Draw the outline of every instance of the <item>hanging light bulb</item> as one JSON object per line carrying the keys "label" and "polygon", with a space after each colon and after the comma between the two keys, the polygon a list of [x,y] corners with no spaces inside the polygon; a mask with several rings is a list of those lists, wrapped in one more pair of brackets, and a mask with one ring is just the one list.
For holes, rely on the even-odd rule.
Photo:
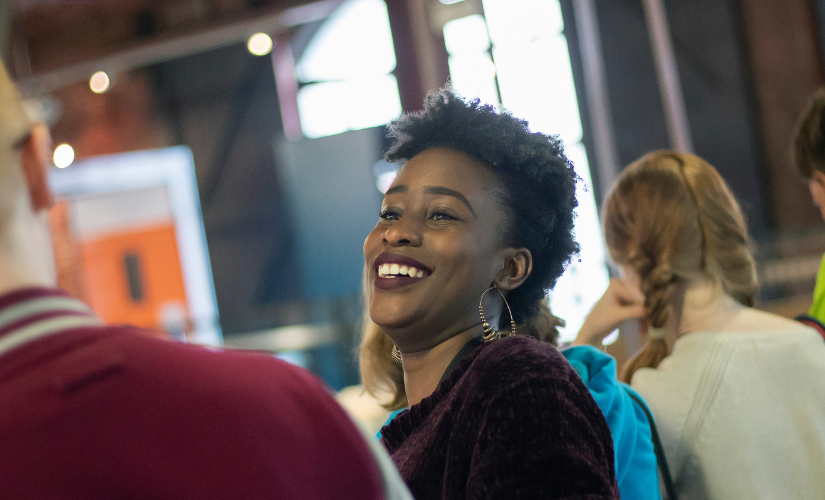
{"label": "hanging light bulb", "polygon": [[270,36],[264,33],[256,33],[249,38],[247,45],[248,49],[253,55],[260,56],[268,54],[273,49],[273,42]]}
{"label": "hanging light bulb", "polygon": [[61,144],[56,148],[54,152],[53,159],[55,166],[59,168],[65,168],[73,163],[75,154],[73,149],[70,145],[66,144]]}
{"label": "hanging light bulb", "polygon": [[102,71],[98,71],[92,75],[89,81],[89,85],[92,91],[98,94],[101,94],[107,91],[110,87],[111,82],[109,77],[106,73]]}

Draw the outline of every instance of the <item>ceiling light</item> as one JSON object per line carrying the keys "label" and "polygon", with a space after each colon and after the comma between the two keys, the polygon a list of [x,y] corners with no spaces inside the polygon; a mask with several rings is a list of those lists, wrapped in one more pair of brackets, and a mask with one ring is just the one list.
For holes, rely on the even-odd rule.
{"label": "ceiling light", "polygon": [[65,168],[72,164],[74,160],[74,150],[70,145],[66,144],[61,144],[56,148],[54,152],[53,159],[55,166],[59,168]]}
{"label": "ceiling light", "polygon": [[110,78],[106,73],[102,71],[98,71],[92,75],[89,81],[89,85],[92,91],[98,94],[101,94],[107,91],[110,87]]}
{"label": "ceiling light", "polygon": [[249,38],[247,45],[248,49],[253,55],[260,56],[266,55],[272,50],[273,42],[270,36],[264,33],[256,33]]}

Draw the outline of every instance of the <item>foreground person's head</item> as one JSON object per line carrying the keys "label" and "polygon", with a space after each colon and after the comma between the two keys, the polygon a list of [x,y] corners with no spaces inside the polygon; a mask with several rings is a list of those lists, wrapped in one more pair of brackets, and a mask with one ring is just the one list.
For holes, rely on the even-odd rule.
{"label": "foreground person's head", "polygon": [[[669,151],[657,151],[643,156],[624,170],[609,193],[604,206],[604,228],[608,250],[614,262],[636,279],[645,298],[644,313],[648,328],[664,328],[672,318],[679,299],[677,294],[679,287],[696,280],[710,280],[720,286],[723,291],[744,305],[752,306],[757,286],[755,264],[749,249],[749,239],[745,222],[738,204],[723,179],[711,165],[694,155]],[[651,335],[642,351],[625,365],[621,375],[622,380],[629,382],[634,371],[641,367],[655,367],[668,353],[663,339]]]}
{"label": "foreground person's head", "polygon": [[812,97],[806,109],[802,114],[797,126],[793,142],[793,152],[794,160],[798,170],[807,181],[814,204],[819,208],[821,215],[825,220],[825,88],[818,90]]}
{"label": "foreground person's head", "polygon": [[[364,243],[370,317],[391,336],[403,353],[427,349],[479,323],[478,306],[482,292],[494,285],[505,294],[516,323],[521,323],[535,315],[547,290],[554,285],[577,246],[572,236],[576,177],[558,139],[529,131],[525,122],[474,101],[467,103],[448,89],[428,97],[423,113],[405,115],[392,124],[389,132],[396,139],[386,158],[391,162],[408,160],[384,198],[380,220]],[[498,293],[492,292],[485,297],[485,317],[498,319],[504,329],[510,320]]]}
{"label": "foreground person's head", "polygon": [[46,126],[33,124],[25,111],[18,92],[2,64],[0,64],[0,259],[8,265],[0,271],[0,288],[9,289],[24,285],[50,284],[55,280],[46,215],[52,204],[51,192],[47,183],[46,168],[49,162],[50,138]]}

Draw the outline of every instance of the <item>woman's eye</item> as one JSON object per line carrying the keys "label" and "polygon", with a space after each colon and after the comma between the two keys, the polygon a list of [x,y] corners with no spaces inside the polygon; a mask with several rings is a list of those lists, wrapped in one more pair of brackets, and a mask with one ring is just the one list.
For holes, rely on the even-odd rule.
{"label": "woman's eye", "polygon": [[395,210],[382,210],[379,214],[379,218],[382,220],[398,220],[400,216]]}
{"label": "woman's eye", "polygon": [[434,212],[430,217],[431,220],[440,221],[452,220],[456,220],[457,218],[445,212]]}

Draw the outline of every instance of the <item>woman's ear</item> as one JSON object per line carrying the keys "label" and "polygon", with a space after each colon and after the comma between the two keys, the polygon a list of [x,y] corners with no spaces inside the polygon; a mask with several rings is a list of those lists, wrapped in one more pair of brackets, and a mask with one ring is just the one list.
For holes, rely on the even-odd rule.
{"label": "woman's ear", "polygon": [[33,211],[48,210],[54,205],[52,192],[48,180],[47,168],[50,162],[51,138],[47,127],[41,124],[33,125],[30,136],[22,143],[22,162]]}
{"label": "woman's ear", "polygon": [[495,284],[499,289],[506,290],[512,290],[520,286],[529,276],[532,270],[532,253],[526,248],[510,248],[505,251],[504,259],[504,265],[498,273]]}

